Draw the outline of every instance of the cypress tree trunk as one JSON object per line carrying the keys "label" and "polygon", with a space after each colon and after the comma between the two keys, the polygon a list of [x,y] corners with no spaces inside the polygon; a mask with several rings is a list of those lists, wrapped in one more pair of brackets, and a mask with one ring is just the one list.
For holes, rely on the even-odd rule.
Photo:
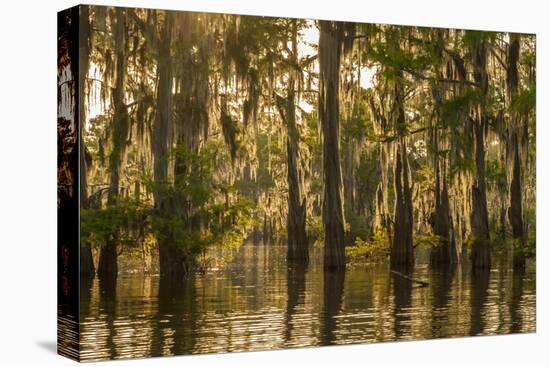
{"label": "cypress tree trunk", "polygon": [[[519,137],[522,127],[522,119],[519,113],[511,110],[506,149],[506,153],[508,173],[509,195],[510,205],[508,214],[514,240],[514,244],[518,247],[514,254],[514,268],[521,268],[525,266],[525,258],[522,250],[524,245],[525,240],[523,220],[521,170],[520,149],[524,149]],[[519,34],[511,34],[508,50],[507,81],[507,107],[511,108],[518,91],[518,65],[520,46]]]}
{"label": "cypress tree trunk", "polygon": [[[378,165],[379,179],[376,191],[375,198],[374,209],[375,217],[373,221],[373,233],[383,230],[386,232],[388,243],[392,242],[392,237],[390,224],[391,220],[389,215],[388,202],[388,185],[390,168],[388,162],[389,151],[391,147],[390,144],[380,144],[377,149],[378,153]],[[369,107],[374,119],[373,124],[376,134],[383,135],[387,134],[389,128],[383,103],[378,106],[373,95],[368,100]]]}
{"label": "cypress tree trunk", "polygon": [[[446,90],[443,85],[439,84],[432,88],[432,94],[435,105],[434,118],[435,124],[430,124],[430,141],[434,151],[434,156],[433,161],[435,180],[435,206],[432,219],[432,223],[434,234],[440,238],[440,245],[432,248],[430,259],[432,266],[446,265],[456,263],[458,258],[455,240],[453,234],[454,232],[450,207],[449,192],[447,178],[447,163],[446,158],[440,160],[440,150],[445,141],[441,142],[438,126],[442,126],[441,113],[442,115],[442,106]],[[436,37],[437,37],[436,50],[440,59],[443,60],[444,35],[442,30],[437,30]],[[439,67],[439,75],[443,79],[445,74],[443,69],[447,66],[443,62]]]}
{"label": "cypress tree trunk", "polygon": [[[516,147],[512,165],[513,165],[512,176],[510,183],[510,212],[509,210],[510,221],[512,228],[512,234],[516,245],[519,245],[514,254],[514,268],[520,268],[525,267],[525,257],[523,251],[525,240],[523,220],[522,199],[521,176],[521,170],[518,147]],[[516,145],[517,141],[517,135],[515,135]]]}
{"label": "cypress tree trunk", "polygon": [[[406,138],[401,136],[398,143],[396,154],[396,161],[394,177],[395,196],[394,223],[393,239],[390,254],[391,265],[392,269],[402,269],[406,271],[411,271],[413,267],[414,263],[413,232],[413,211],[411,187],[409,180],[409,169],[407,153]],[[395,125],[397,134],[401,134],[405,129],[405,119],[403,95],[402,87],[398,81],[395,88],[395,99],[397,114]]]}
{"label": "cypress tree trunk", "polygon": [[480,101],[474,109],[471,123],[473,135],[473,143],[475,158],[475,165],[476,171],[471,190],[472,200],[472,205],[471,220],[473,240],[471,256],[473,269],[489,269],[491,264],[490,251],[490,246],[489,242],[490,238],[488,220],[485,173],[485,127],[487,123],[486,101],[488,92],[488,76],[486,68],[487,58],[487,45],[485,41],[481,40],[472,50],[472,60],[474,68],[474,78],[481,91]]}
{"label": "cypress tree trunk", "polygon": [[448,235],[449,231],[449,201],[445,173],[441,174],[441,166],[439,158],[439,142],[437,129],[432,128],[431,135],[432,133],[431,143],[435,152],[434,159],[435,191],[434,192],[435,200],[434,211],[432,215],[432,225],[434,234],[440,238],[440,245],[433,247],[430,256],[430,260],[433,265],[449,264],[451,261]]}
{"label": "cypress tree trunk", "polygon": [[[296,108],[295,104],[296,92],[295,77],[296,71],[292,69],[289,72],[288,78],[287,95],[284,99],[277,96],[278,101],[277,105],[281,116],[287,127],[287,169],[288,191],[287,240],[287,262],[306,265],[309,261],[308,245],[306,231],[306,198],[302,196],[300,185],[299,171],[298,167],[299,157],[299,134],[296,122]],[[292,27],[292,52],[290,56],[290,65],[296,65],[297,61],[297,25],[296,20],[293,20]]]}
{"label": "cypress tree trunk", "polygon": [[[157,188],[154,192],[155,209],[161,217],[173,215],[175,209],[169,199],[161,194],[164,190],[159,188],[167,189],[169,185],[168,176],[168,157],[172,140],[173,118],[173,98],[172,93],[173,83],[172,59],[170,50],[172,43],[172,15],[167,12],[158,47],[158,62],[157,67],[158,83],[155,118],[154,117],[152,143],[154,180]],[[161,278],[168,277],[180,277],[186,274],[188,270],[188,258],[182,249],[178,248],[170,241],[171,235],[166,234],[158,238],[159,256],[159,266]]]}
{"label": "cypress tree trunk", "polygon": [[435,173],[436,177],[435,198],[435,207],[433,221],[433,226],[434,234],[438,236],[441,242],[439,246],[434,247],[430,255],[430,260],[433,265],[439,265],[452,264],[457,261],[457,256],[456,247],[454,239],[451,235],[451,226],[449,197],[448,188],[446,180],[445,169],[441,174],[440,163],[437,159]]}
{"label": "cypress tree trunk", "polygon": [[391,244],[393,240],[393,236],[390,224],[391,220],[388,207],[388,185],[390,168],[388,164],[388,145],[385,145],[379,148],[379,158],[380,164],[379,168],[380,174],[380,180],[376,192],[375,215],[375,219],[373,225],[374,232],[383,230],[389,243]]}
{"label": "cypress tree trunk", "polygon": [[393,238],[390,255],[392,269],[402,269],[406,271],[411,271],[414,264],[413,231],[413,213],[411,189],[409,182],[409,172],[405,138],[402,137],[397,149],[396,156],[396,163],[394,179],[395,181],[395,201],[394,224]]}
{"label": "cypress tree trunk", "polygon": [[490,268],[490,250],[489,243],[490,237],[489,232],[485,177],[485,167],[484,156],[485,156],[483,128],[479,122],[474,125],[474,140],[475,152],[476,174],[472,188],[472,210],[471,219],[473,239],[471,258],[473,267],[477,269],[486,269]]}
{"label": "cypress tree trunk", "polygon": [[455,263],[458,257],[456,248],[456,244],[453,236],[452,221],[450,211],[450,205],[448,185],[446,176],[447,168],[446,162],[440,160],[439,155],[440,146],[438,133],[437,129],[432,129],[431,133],[432,135],[431,142],[435,151],[434,158],[435,190],[434,189],[435,203],[432,221],[433,233],[440,238],[440,244],[432,249],[430,256],[431,265],[439,265]]}
{"label": "cypress tree trunk", "polygon": [[320,73],[319,112],[323,138],[323,165],[324,187],[323,213],[324,233],[324,269],[345,269],[343,199],[339,144],[340,135],[339,126],[339,71],[341,51],[341,24],[336,22],[320,21],[319,58]]}
{"label": "cypress tree trunk", "polygon": [[105,245],[101,248],[98,263],[98,276],[103,279],[112,277],[115,278],[118,272],[117,255],[118,255],[117,250],[116,243],[112,239],[108,239]]}
{"label": "cypress tree trunk", "polygon": [[[465,247],[463,246],[465,239],[471,234],[471,223],[470,218],[471,210],[470,199],[471,186],[470,182],[471,178],[469,172],[459,171],[456,175],[451,175],[450,179],[451,189],[453,194],[450,198],[451,224],[452,234],[455,244],[457,257],[457,261],[461,260]],[[471,158],[471,148],[467,150],[461,137],[469,135],[471,122],[468,118],[469,110],[465,109],[460,112],[458,120],[460,123],[455,126],[451,124],[450,131],[450,154],[449,164],[455,164],[462,157],[467,158]],[[457,52],[451,56],[452,63],[448,65],[448,73],[462,83],[452,87],[453,94],[456,96],[463,96],[466,92],[466,84],[468,81],[468,77],[464,59]]]}
{"label": "cypress tree trunk", "polygon": [[[114,111],[112,140],[113,148],[109,158],[110,185],[109,187],[107,205],[112,206],[117,205],[117,199],[119,195],[120,173],[121,164],[124,157],[129,130],[129,119],[124,98],[125,94],[126,76],[126,17],[125,10],[121,8],[116,8],[116,24],[114,30],[114,45],[116,53],[116,78],[113,91],[113,103]],[[116,238],[108,238],[105,245],[101,248],[98,266],[98,273],[101,277],[108,276],[116,276],[118,271]]]}
{"label": "cypress tree trunk", "polygon": [[[302,199],[298,169],[298,132],[295,119],[295,112],[294,91],[292,91],[287,100],[288,121],[287,144],[287,175],[289,188],[288,199],[288,212],[287,223],[288,243],[287,260],[293,262],[298,262],[303,264],[307,264],[309,260],[307,235],[306,234],[306,197]],[[291,84],[294,89],[294,79]]]}
{"label": "cypress tree trunk", "polygon": [[298,132],[296,124],[294,94],[294,79],[289,80],[289,93],[286,100],[287,124],[287,168],[288,190],[288,205],[287,228],[288,243],[287,260],[291,262],[295,262],[307,264],[309,259],[307,238],[305,226],[306,222],[306,198],[301,199],[300,183],[298,169]]}

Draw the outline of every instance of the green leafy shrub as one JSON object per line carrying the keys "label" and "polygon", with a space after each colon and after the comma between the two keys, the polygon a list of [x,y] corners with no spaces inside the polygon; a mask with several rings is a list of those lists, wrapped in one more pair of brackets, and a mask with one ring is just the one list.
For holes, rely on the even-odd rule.
{"label": "green leafy shrub", "polygon": [[422,246],[431,248],[441,246],[444,242],[442,238],[442,237],[435,235],[415,235],[414,238],[414,246]]}
{"label": "green leafy shrub", "polygon": [[217,183],[213,174],[213,165],[215,157],[215,150],[211,147],[207,147],[199,153],[191,153],[183,146],[177,146],[172,153],[175,160],[176,172],[173,186],[149,180],[149,186],[152,191],[157,193],[158,201],[164,204],[152,212],[152,226],[154,234],[159,241],[173,245],[185,250],[192,255],[204,254],[208,247],[219,246],[234,248],[240,246],[244,241],[247,230],[253,223],[254,203],[250,200],[237,196],[236,200],[222,200],[228,192],[233,193],[233,189]]}
{"label": "green leafy shrub", "polygon": [[390,245],[384,231],[376,231],[371,240],[367,242],[359,237],[358,236],[352,246],[347,246],[345,250],[348,260],[354,261],[362,259],[374,261],[386,259],[389,255],[390,251]]}
{"label": "green leafy shrub", "polygon": [[128,198],[118,198],[115,205],[108,205],[107,207],[98,209],[81,209],[80,213],[81,219],[80,233],[82,243],[89,246],[103,246],[109,241],[114,241],[118,244],[132,246],[142,240],[145,233],[144,229],[150,228],[150,219],[151,207],[148,205],[136,200]]}

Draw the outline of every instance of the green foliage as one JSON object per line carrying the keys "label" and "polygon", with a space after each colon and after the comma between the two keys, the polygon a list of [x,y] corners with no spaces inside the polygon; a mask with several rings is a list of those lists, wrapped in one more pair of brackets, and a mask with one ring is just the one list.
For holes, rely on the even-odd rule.
{"label": "green foliage", "polygon": [[536,209],[533,207],[528,207],[524,209],[524,213],[525,223],[528,229],[526,234],[525,249],[525,256],[529,258],[529,257],[536,258]]}
{"label": "green foliage", "polygon": [[433,191],[435,186],[434,179],[435,175],[433,169],[427,166],[424,166],[419,169],[415,171],[415,183],[418,185],[420,192],[429,192]]}
{"label": "green foliage", "polygon": [[496,32],[485,31],[473,30],[466,30],[462,38],[462,41],[465,46],[474,47],[484,42],[490,42],[494,40],[497,34]]}
{"label": "green foliage", "polygon": [[270,161],[273,154],[280,154],[282,159],[283,151],[277,147],[274,143],[269,140],[268,134],[264,133],[259,133],[256,139],[257,155],[259,163],[257,170],[257,175],[255,185],[255,187],[263,191],[267,191],[275,186],[275,182],[270,170]]}
{"label": "green foliage", "polygon": [[457,174],[461,172],[468,172],[473,173],[475,169],[475,162],[474,160],[470,158],[466,158],[461,156],[457,156],[452,163],[450,168],[450,172],[451,176],[455,176]]}
{"label": "green foliage", "polygon": [[175,161],[175,174],[173,186],[149,181],[150,190],[157,193],[157,199],[160,204],[152,213],[151,221],[154,234],[158,241],[179,247],[194,255],[204,252],[209,247],[222,245],[230,248],[234,248],[243,243],[247,229],[252,223],[254,203],[238,196],[237,200],[220,204],[216,199],[224,197],[224,193],[232,189],[215,183],[213,168],[216,152],[213,147],[208,146],[199,153],[193,153],[183,146],[177,146],[172,153]]}
{"label": "green foliage", "polygon": [[354,104],[351,118],[342,122],[342,133],[344,137],[350,137],[356,139],[360,139],[365,137],[366,135],[371,134],[372,136],[372,123],[370,120],[370,115],[368,111],[368,107],[365,98],[362,98]]}
{"label": "green foliage", "polygon": [[206,246],[224,246],[230,248],[235,248],[240,246],[244,241],[247,229],[256,224],[253,219],[255,205],[250,199],[242,198],[235,203],[228,205],[215,204],[208,207],[208,212],[209,223],[206,240],[207,240]]}
{"label": "green foliage", "polygon": [[223,134],[225,141],[229,148],[232,160],[236,160],[237,152],[240,147],[240,142],[238,138],[240,134],[240,128],[238,124],[238,121],[233,118],[230,114],[226,112],[222,112],[221,117],[221,123]]}
{"label": "green foliage", "polygon": [[448,99],[443,102],[441,112],[442,114],[441,119],[444,126],[459,126],[465,123],[463,119],[473,105],[475,103],[480,101],[481,95],[479,88],[469,87],[463,95],[456,95]]}
{"label": "green foliage", "polygon": [[[489,245],[491,248],[492,252],[499,255],[510,254],[513,256],[519,255],[523,255],[527,259],[536,257],[536,238],[530,238],[526,239],[523,243],[520,239],[503,238],[499,236],[494,236],[489,243]],[[473,242],[471,239],[468,243],[468,246],[471,246]]]}
{"label": "green foliage", "polygon": [[91,246],[103,246],[109,241],[113,241],[118,244],[132,246],[138,243],[144,233],[140,229],[149,228],[149,217],[152,209],[147,205],[133,199],[125,198],[119,198],[114,205],[110,205],[104,208],[98,209],[81,209],[80,213],[81,219],[80,235],[82,243]]}
{"label": "green foliage", "polygon": [[523,242],[519,239],[513,240],[512,245],[513,252],[514,256],[518,255],[522,255],[526,258],[535,258],[536,256],[536,240],[532,238],[522,243]]}
{"label": "green foliage", "polygon": [[530,112],[535,111],[536,103],[536,89],[534,86],[530,86],[530,87],[518,93],[514,98],[511,106],[511,110],[523,114],[527,114]]}
{"label": "green foliage", "polygon": [[347,230],[346,230],[348,237],[355,238],[359,237],[364,238],[368,238],[370,234],[370,229],[368,220],[365,216],[356,214],[354,211],[347,209],[345,216],[347,222],[346,224]]}
{"label": "green foliage", "polygon": [[85,140],[86,146],[90,153],[94,155],[100,165],[104,165],[107,160],[106,143],[105,141],[108,134],[110,134],[108,128],[110,125],[108,124],[110,116],[104,115],[100,115],[90,120],[86,131]]}
{"label": "green foliage", "polygon": [[507,183],[505,162],[500,159],[495,159],[486,161],[486,170],[485,170],[487,182],[488,185],[492,185],[498,190],[502,192],[507,190]]}
{"label": "green foliage", "polygon": [[175,162],[174,193],[177,199],[181,199],[193,206],[202,206],[210,200],[212,193],[213,160],[215,156],[215,150],[210,147],[202,150],[199,154],[190,152],[184,145],[178,145],[173,151]]}
{"label": "green foliage", "polygon": [[154,235],[159,243],[168,244],[186,250],[190,253],[195,255],[199,253],[205,245],[205,243],[199,232],[189,228],[189,223],[183,218],[164,212],[157,211],[152,217],[152,226]]}
{"label": "green foliage", "polygon": [[324,239],[324,230],[322,218],[321,216],[307,216],[306,219],[306,229],[310,237],[314,239],[314,247],[318,248],[322,247]]}
{"label": "green foliage", "polygon": [[468,238],[464,241],[464,248],[469,251],[470,251],[474,245],[474,244],[478,244],[482,246],[486,246],[490,248],[491,252],[503,242],[499,239],[496,239],[488,240],[477,238],[474,234],[470,234]]}
{"label": "green foliage", "polygon": [[204,228],[198,228],[185,218],[167,213],[163,214],[157,214],[152,217],[152,221],[155,237],[165,243],[167,242],[180,248],[184,249],[194,256],[206,251],[207,248],[217,246],[223,246],[227,248],[235,248],[240,246],[245,241],[246,230],[253,224],[252,219],[254,204],[247,199],[243,199],[229,206],[218,204],[213,204],[206,207],[194,216],[195,219],[200,218],[205,222]]}
{"label": "green foliage", "polygon": [[321,164],[322,154],[322,147],[321,142],[319,138],[320,132],[319,119],[318,114],[315,112],[310,114],[305,115],[305,123],[307,127],[305,136],[303,140],[308,148],[312,155],[312,159],[314,159],[316,164]]}
{"label": "green foliage", "polygon": [[426,68],[433,62],[433,56],[428,52],[422,52],[422,50],[416,50],[412,52],[401,47],[399,43],[400,37],[392,38],[383,43],[377,43],[367,46],[369,48],[368,55],[375,61],[385,66],[382,72],[384,79],[395,81],[396,80],[404,81],[402,74],[403,71],[406,71],[415,73],[420,72]]}
{"label": "green foliage", "polygon": [[373,261],[386,259],[389,255],[390,251],[390,246],[384,231],[377,231],[371,240],[367,242],[359,237],[357,237],[353,245],[346,247],[345,251],[348,259],[352,261],[356,261],[361,259]]}
{"label": "green foliage", "polygon": [[437,247],[441,246],[444,242],[442,238],[442,237],[435,235],[421,235],[419,234],[414,236],[414,246],[428,247],[430,248]]}

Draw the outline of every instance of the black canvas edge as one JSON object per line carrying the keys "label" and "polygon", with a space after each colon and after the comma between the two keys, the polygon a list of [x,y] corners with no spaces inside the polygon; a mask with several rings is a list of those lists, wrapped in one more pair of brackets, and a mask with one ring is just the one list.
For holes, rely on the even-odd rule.
{"label": "black canvas edge", "polygon": [[[72,70],[70,84],[71,93],[73,97],[73,130],[71,135],[74,139],[72,147],[73,153],[68,157],[64,157],[61,141],[65,137],[62,116],[58,108],[57,128],[58,136],[58,176],[57,243],[57,311],[57,354],[80,362],[80,230],[79,222],[80,218],[80,175],[80,128],[79,109],[81,101],[80,94],[81,90],[78,77],[79,63],[80,5],[57,12],[57,64],[60,68],[63,56],[67,58]],[[67,163],[68,169],[72,179],[72,195],[64,195],[61,189],[60,174],[62,170],[61,163]],[[58,73],[57,93],[58,103],[62,100],[61,87]],[[69,162],[61,162],[65,158]]]}

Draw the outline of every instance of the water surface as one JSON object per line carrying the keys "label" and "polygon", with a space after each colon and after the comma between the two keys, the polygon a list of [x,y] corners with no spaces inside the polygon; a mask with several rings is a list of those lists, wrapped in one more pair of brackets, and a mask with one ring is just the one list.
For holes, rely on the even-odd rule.
{"label": "water surface", "polygon": [[377,342],[477,335],[488,335],[535,331],[536,321],[535,268],[531,263],[523,274],[513,272],[509,258],[496,259],[489,274],[472,276],[467,263],[453,271],[437,271],[429,269],[423,255],[418,256],[413,278],[428,282],[429,286],[421,287],[391,273],[388,266],[368,264],[349,266],[346,272],[323,273],[321,250],[313,250],[309,268],[288,269],[285,261],[286,247],[246,245],[237,250],[233,263],[203,274],[197,274],[178,284],[163,284],[156,275],[134,274],[120,274],[115,284],[102,284],[95,278],[88,291],[84,290],[81,296],[81,360],[92,360],[147,357],[166,355],[247,351],[294,347]]}

